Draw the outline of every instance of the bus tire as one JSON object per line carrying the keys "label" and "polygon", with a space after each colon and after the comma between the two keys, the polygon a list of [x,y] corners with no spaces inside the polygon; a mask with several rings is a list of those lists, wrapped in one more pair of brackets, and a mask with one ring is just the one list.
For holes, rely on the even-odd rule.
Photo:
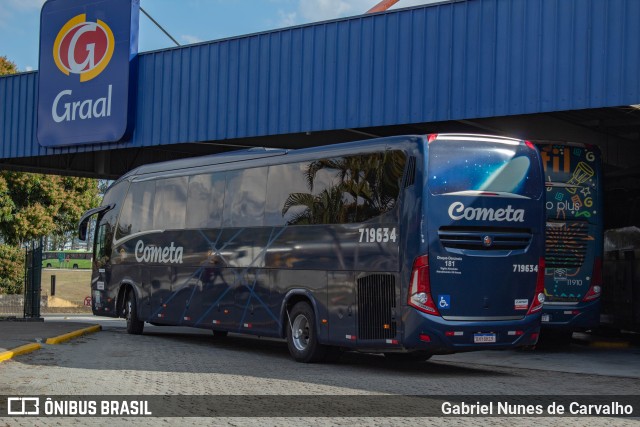
{"label": "bus tire", "polygon": [[47,263],[46,266],[46,268],[51,268],[52,266],[52,264],[51,263]]}
{"label": "bus tire", "polygon": [[403,353],[384,353],[385,358],[391,361],[396,362],[411,362],[415,363],[422,362],[426,361],[430,359],[432,355],[428,353],[419,351],[413,351],[415,352]]}
{"label": "bus tire", "polygon": [[74,264],[73,267],[73,269],[78,269],[78,264]]}
{"label": "bus tire", "polygon": [[212,330],[213,336],[213,337],[218,339],[227,337],[228,335],[228,331],[218,330]]}
{"label": "bus tire", "polygon": [[327,351],[326,347],[318,342],[316,325],[314,311],[308,303],[304,302],[298,302],[290,311],[287,324],[287,342],[290,354],[297,362],[308,363],[318,362],[324,359]]}
{"label": "bus tire", "polygon": [[133,289],[130,289],[127,294],[127,298],[125,302],[125,311],[126,325],[127,333],[137,335],[142,335],[144,327],[144,322],[138,319],[137,312],[137,308],[135,295]]}

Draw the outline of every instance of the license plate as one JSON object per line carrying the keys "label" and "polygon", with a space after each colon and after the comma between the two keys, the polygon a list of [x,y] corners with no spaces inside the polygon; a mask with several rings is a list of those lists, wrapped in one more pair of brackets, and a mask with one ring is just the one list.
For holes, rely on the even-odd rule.
{"label": "license plate", "polygon": [[543,314],[542,317],[542,322],[549,322],[550,320],[550,315],[548,314]]}
{"label": "license plate", "polygon": [[486,333],[484,334],[474,334],[474,343],[495,343],[496,341],[496,334],[490,333]]}

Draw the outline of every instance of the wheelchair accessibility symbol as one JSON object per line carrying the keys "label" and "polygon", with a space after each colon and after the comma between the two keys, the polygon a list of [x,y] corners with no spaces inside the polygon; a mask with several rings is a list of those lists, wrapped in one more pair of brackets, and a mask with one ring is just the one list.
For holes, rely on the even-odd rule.
{"label": "wheelchair accessibility symbol", "polygon": [[442,310],[448,310],[450,307],[450,295],[439,295],[438,298],[438,307]]}

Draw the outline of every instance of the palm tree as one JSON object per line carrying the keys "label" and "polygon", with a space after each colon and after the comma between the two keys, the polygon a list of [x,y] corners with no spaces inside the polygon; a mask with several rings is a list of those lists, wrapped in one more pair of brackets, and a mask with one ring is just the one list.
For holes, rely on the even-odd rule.
{"label": "palm tree", "polygon": [[406,158],[404,153],[395,150],[387,152],[319,160],[309,163],[305,175],[308,188],[313,192],[317,174],[320,170],[334,170],[338,181],[335,185],[324,189],[316,195],[309,193],[292,193],[286,200],[282,210],[283,217],[292,207],[301,206],[305,209],[291,218],[288,223],[292,225],[362,222],[388,211],[395,206]]}

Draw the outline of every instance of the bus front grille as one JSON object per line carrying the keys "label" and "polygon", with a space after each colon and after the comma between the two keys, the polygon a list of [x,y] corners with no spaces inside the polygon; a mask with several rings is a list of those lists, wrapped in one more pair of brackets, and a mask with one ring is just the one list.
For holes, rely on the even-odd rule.
{"label": "bus front grille", "polygon": [[589,237],[588,232],[588,223],[585,221],[548,221],[546,225],[546,249],[545,260],[547,268],[576,268],[581,267],[586,256]]}
{"label": "bus front grille", "polygon": [[390,339],[396,337],[395,307],[396,309],[395,284],[395,276],[388,274],[374,274],[357,279],[358,321],[358,338],[363,340],[374,339]]}
{"label": "bus front grille", "polygon": [[460,250],[485,251],[509,250],[509,251],[526,249],[529,245],[531,241],[532,235],[530,229],[499,227],[465,227],[447,226],[439,228],[438,233],[441,244],[447,249]]}

